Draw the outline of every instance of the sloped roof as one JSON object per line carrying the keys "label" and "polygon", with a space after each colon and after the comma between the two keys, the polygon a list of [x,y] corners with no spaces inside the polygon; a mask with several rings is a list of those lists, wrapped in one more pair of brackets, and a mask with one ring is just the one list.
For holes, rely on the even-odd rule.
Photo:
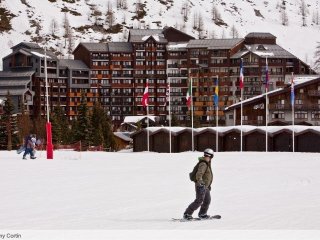
{"label": "sloped roof", "polygon": [[105,52],[109,51],[108,46],[108,44],[106,43],[94,43],[82,42],[77,46],[81,45],[85,47],[88,51]]}
{"label": "sloped roof", "polygon": [[147,116],[143,115],[141,116],[126,116],[124,119],[124,123],[136,123],[144,119],[144,118],[148,118],[153,121],[155,122],[156,118],[156,116]]}
{"label": "sloped roof", "polygon": [[25,86],[31,82],[33,80],[29,79],[12,79],[8,80],[2,81],[0,79],[0,87],[10,87]]}
{"label": "sloped roof", "polygon": [[151,37],[157,42],[163,43],[167,43],[168,42],[163,33],[163,29],[131,29],[129,32],[129,42],[135,42],[139,43],[140,42],[144,42]]}
{"label": "sloped roof", "polygon": [[245,49],[240,50],[240,51],[230,57],[233,59],[241,58],[244,55],[250,52],[257,55],[261,57],[265,57],[267,56],[271,58],[296,58],[294,55],[289,52],[278,45],[276,44],[252,44],[248,45],[245,45]]}
{"label": "sloped roof", "polygon": [[130,136],[131,133],[127,132],[113,132],[114,135],[121,139],[125,141],[130,142],[133,140]]}
{"label": "sloped roof", "polygon": [[12,49],[16,48],[20,46],[25,46],[26,48],[33,49],[41,49],[41,47],[36,43],[26,42],[22,42],[10,48]]}
{"label": "sloped roof", "polygon": [[[318,77],[314,77],[316,78],[312,78],[305,80],[307,81],[301,81],[294,84],[294,88],[300,88],[310,84],[312,84],[316,82],[320,82],[320,78]],[[261,101],[261,99],[265,99],[266,95],[266,93],[263,93],[263,94],[244,100],[242,103],[244,106],[248,104]],[[286,92],[290,92],[292,88],[288,87],[284,87],[286,88],[282,88],[276,89],[267,93],[268,97],[273,96]],[[238,102],[226,108],[225,111],[228,111],[241,106],[241,102],[239,102]]]}
{"label": "sloped roof", "polygon": [[82,69],[89,70],[88,66],[82,61],[81,60],[65,59],[61,59],[59,62],[59,67],[63,68],[76,69]]}
{"label": "sloped roof", "polygon": [[19,72],[21,71],[16,72],[8,71],[0,71],[0,81],[2,77],[3,78],[13,78],[22,77],[20,78],[25,77],[30,77],[36,72],[34,71],[23,71]]}
{"label": "sloped roof", "polygon": [[152,37],[156,42],[162,43],[166,43],[169,42],[165,38],[163,34],[154,34],[152,35],[135,35],[130,37],[130,42],[134,42],[138,43],[141,42],[141,43],[146,41],[150,38]]}
{"label": "sloped roof", "polygon": [[188,44],[187,43],[187,48],[199,48],[218,49],[229,49],[237,45],[243,41],[245,40],[241,38],[235,38],[233,39],[202,39],[190,40]]}
{"label": "sloped roof", "polygon": [[164,29],[130,29],[129,32],[131,36],[137,35],[142,36],[152,35],[157,34],[162,34],[163,30]]}
{"label": "sloped roof", "polygon": [[252,32],[248,34],[244,37],[247,38],[276,38],[275,36],[270,33],[262,32]]}
{"label": "sloped roof", "polygon": [[112,42],[108,43],[109,52],[118,52],[127,53],[131,53],[133,52],[133,48],[132,43],[128,42]]}
{"label": "sloped roof", "polygon": [[[10,95],[22,95],[28,91],[30,90],[28,89],[10,89],[9,91]],[[0,95],[2,96],[6,96],[8,92],[8,89],[0,89]]]}
{"label": "sloped roof", "polygon": [[188,42],[169,42],[167,46],[167,50],[170,51],[177,51],[186,50],[187,48],[187,46]]}

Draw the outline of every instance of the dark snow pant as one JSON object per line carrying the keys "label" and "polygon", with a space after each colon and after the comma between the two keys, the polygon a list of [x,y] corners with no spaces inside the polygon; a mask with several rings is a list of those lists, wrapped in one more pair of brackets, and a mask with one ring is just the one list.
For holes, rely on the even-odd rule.
{"label": "dark snow pant", "polygon": [[196,198],[188,207],[185,211],[184,214],[188,214],[192,215],[194,211],[195,211],[201,206],[200,210],[198,215],[202,215],[207,214],[207,213],[211,200],[210,190],[207,188],[206,187],[205,191],[201,192],[201,188],[200,188],[196,186],[195,188],[196,192]]}
{"label": "dark snow pant", "polygon": [[26,148],[24,154],[23,153],[23,158],[25,158],[27,154],[30,154],[30,157],[33,158],[34,157],[33,150],[32,148]]}

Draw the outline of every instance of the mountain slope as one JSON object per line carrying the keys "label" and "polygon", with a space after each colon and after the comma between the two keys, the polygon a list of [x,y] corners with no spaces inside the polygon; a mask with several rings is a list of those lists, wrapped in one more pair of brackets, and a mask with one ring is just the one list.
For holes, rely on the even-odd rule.
{"label": "mountain slope", "polygon": [[[2,48],[0,54],[0,59],[11,52],[10,47],[22,41],[36,41],[42,46],[50,47],[62,56],[67,58],[73,48],[81,41],[126,41],[129,28],[162,28],[166,26],[173,26],[197,38],[229,38],[233,36],[243,37],[250,32],[269,32],[277,37],[277,42],[283,47],[297,56],[302,60],[312,65],[314,61],[314,53],[320,31],[319,0],[298,0],[288,1],[272,0],[266,1],[258,0],[254,1],[250,0],[184,0],[180,1],[168,0],[108,0],[2,0],[0,4],[0,41]],[[67,18],[72,32],[72,38],[66,39],[64,27],[65,18]],[[302,12],[306,17],[303,23]],[[108,6],[110,10],[107,18]],[[198,31],[199,27],[203,31]],[[111,27],[108,23],[112,22]]]}

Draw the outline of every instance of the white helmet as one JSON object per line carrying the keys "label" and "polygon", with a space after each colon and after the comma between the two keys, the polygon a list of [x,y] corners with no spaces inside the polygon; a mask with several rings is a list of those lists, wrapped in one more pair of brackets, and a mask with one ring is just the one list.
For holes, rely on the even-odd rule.
{"label": "white helmet", "polygon": [[204,156],[207,156],[213,158],[214,154],[214,151],[212,149],[208,148],[204,150]]}

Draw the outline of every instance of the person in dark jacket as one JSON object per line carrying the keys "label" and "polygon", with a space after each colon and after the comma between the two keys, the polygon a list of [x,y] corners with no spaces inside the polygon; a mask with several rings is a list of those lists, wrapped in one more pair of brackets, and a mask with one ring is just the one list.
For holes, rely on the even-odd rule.
{"label": "person in dark jacket", "polygon": [[25,144],[24,142],[25,150],[25,151],[23,155],[23,160],[26,160],[26,155],[29,154],[31,159],[35,159],[36,157],[34,155],[35,143],[31,140],[33,140],[33,135],[31,134],[29,135],[25,138]]}
{"label": "person in dark jacket", "polygon": [[188,206],[183,215],[183,218],[188,220],[192,219],[192,215],[194,211],[196,211],[200,206],[200,210],[198,214],[199,218],[205,219],[211,217],[207,213],[211,200],[210,189],[211,191],[211,185],[213,180],[213,176],[211,166],[211,161],[214,155],[214,151],[209,148],[204,151],[204,156],[199,158],[200,163],[196,175],[195,189],[196,193],[196,199]]}

